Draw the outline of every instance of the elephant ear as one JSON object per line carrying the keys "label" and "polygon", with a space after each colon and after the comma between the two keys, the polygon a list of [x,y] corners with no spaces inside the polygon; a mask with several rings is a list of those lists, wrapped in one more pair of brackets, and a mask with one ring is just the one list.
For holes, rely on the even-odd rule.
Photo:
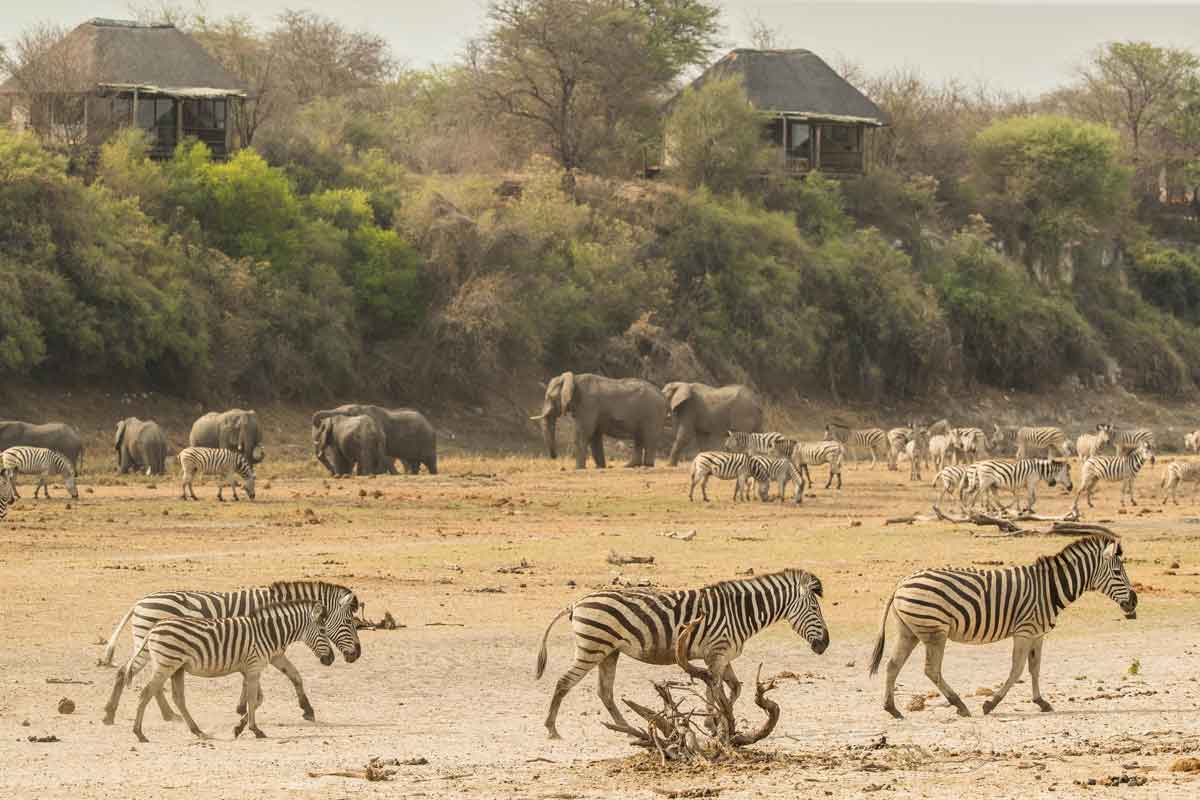
{"label": "elephant ear", "polygon": [[569,371],[562,374],[561,406],[564,413],[571,409],[575,393],[575,377],[574,373]]}
{"label": "elephant ear", "polygon": [[117,450],[121,447],[122,442],[127,425],[127,420],[122,420],[117,423],[114,445]]}
{"label": "elephant ear", "polygon": [[674,390],[670,397],[670,408],[672,413],[676,413],[680,407],[691,398],[693,391],[691,384],[677,384]]}

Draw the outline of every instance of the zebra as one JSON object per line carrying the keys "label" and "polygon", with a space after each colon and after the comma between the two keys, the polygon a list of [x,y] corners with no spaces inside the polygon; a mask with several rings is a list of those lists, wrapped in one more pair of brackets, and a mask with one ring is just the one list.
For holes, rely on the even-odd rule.
{"label": "zebra", "polygon": [[757,483],[760,499],[765,502],[768,498],[771,480],[779,481],[779,500],[784,503],[786,487],[789,482],[796,482],[796,491],[793,503],[802,504],[805,483],[803,475],[790,459],[755,455],[750,458],[750,475]]}
{"label": "zebra", "polygon": [[1184,440],[1185,449],[1194,453],[1200,453],[1200,430],[1197,430],[1185,435]]}
{"label": "zebra", "polygon": [[736,453],[721,451],[706,451],[700,453],[694,458],[689,493],[689,501],[694,501],[694,488],[701,485],[703,502],[708,502],[707,485],[708,479],[714,475],[722,480],[735,480],[734,503],[743,498],[748,499],[749,489],[747,485],[750,479],[750,456],[745,453]]}
{"label": "zebra", "polygon": [[973,470],[973,466],[953,465],[946,465],[939,470],[932,484],[935,489],[940,488],[941,492],[933,504],[937,508],[946,496],[957,492],[961,503],[967,479],[968,473]]}
{"label": "zebra", "polygon": [[917,427],[913,432],[910,439],[906,445],[905,451],[909,459],[910,465],[910,481],[917,481],[921,480],[920,470],[923,465],[928,463],[929,453],[929,438],[925,430]]}
{"label": "zebra", "polygon": [[64,483],[72,499],[78,499],[75,468],[69,460],[59,452],[47,448],[27,446],[16,446],[4,450],[0,456],[3,472],[8,478],[15,498],[21,498],[16,486],[16,474],[34,474],[40,476],[35,490],[34,499],[44,490],[46,499],[50,499],[47,478],[52,474],[62,475]]}
{"label": "zebra", "polygon": [[[195,591],[166,591],[146,595],[134,603],[112,632],[99,662],[101,666],[112,665],[119,634],[132,619],[133,650],[138,650],[152,628],[162,620],[177,617],[210,619],[251,615],[266,606],[283,602],[316,602],[326,610],[325,629],[347,663],[355,663],[362,651],[354,616],[364,608],[354,592],[345,586],[320,581],[277,581],[267,586],[249,587],[227,592]],[[305,692],[300,673],[283,654],[272,662],[293,683],[304,718],[310,721],[315,720],[315,713]],[[174,716],[163,692],[156,698],[163,718],[170,721]],[[108,720],[117,706],[113,700]]]}
{"label": "zebra", "polygon": [[877,464],[877,449],[883,449],[888,447],[887,434],[880,428],[851,429],[837,423],[827,423],[824,433],[824,440],[829,441],[837,441],[848,449],[858,446],[866,448],[870,455],[872,468]]}
{"label": "zebra", "polygon": [[246,616],[214,618],[169,617],[157,623],[118,673],[104,722],[111,725],[123,690],[131,684],[133,677],[149,661],[154,671],[140,695],[133,731],[140,742],[148,742],[142,731],[144,712],[151,698],[161,696],[167,679],[171,679],[173,698],[190,731],[199,738],[208,738],[192,718],[186,706],[184,692],[184,673],[207,677],[221,677],[240,672],[243,676],[241,699],[246,709],[233,731],[236,739],[247,725],[258,739],[266,736],[256,725],[256,710],[262,700],[260,681],[262,671],[281,657],[290,644],[303,640],[326,667],[333,663],[333,647],[325,630],[326,610],[319,602],[289,601],[265,606]]}
{"label": "zebra", "polygon": [[1112,482],[1121,481],[1120,506],[1124,507],[1126,494],[1128,494],[1132,505],[1137,505],[1133,490],[1133,484],[1143,464],[1148,460],[1153,465],[1156,461],[1153,450],[1144,443],[1137,449],[1123,456],[1093,456],[1084,462],[1081,477],[1081,488],[1074,500],[1073,511],[1078,512],[1079,498],[1086,493],[1089,508],[1094,507],[1093,496],[1096,485],[1102,480]]}
{"label": "zebra", "polygon": [[1051,426],[1019,428],[1016,434],[1017,450],[1015,458],[1019,460],[1031,457],[1030,450],[1046,450],[1057,449],[1060,455],[1067,455],[1065,436],[1060,428]]}
{"label": "zebra", "polygon": [[790,459],[802,472],[811,486],[808,467],[828,463],[829,467],[829,477],[824,488],[829,489],[836,475],[838,489],[842,489],[842,478],[841,469],[845,454],[845,446],[836,441],[826,441],[811,443],[801,442],[791,439],[784,439],[778,444],[777,453],[781,456]]}
{"label": "zebra", "polygon": [[895,719],[903,718],[893,702],[896,678],[918,642],[925,644],[925,674],[964,718],[971,715],[964,702],[942,677],[942,662],[947,640],[980,645],[1013,638],[1012,668],[1005,683],[982,707],[987,715],[1001,702],[1028,663],[1032,687],[1032,701],[1045,713],[1054,709],[1041,695],[1039,680],[1044,637],[1054,626],[1059,613],[1088,590],[1099,591],[1118,604],[1128,619],[1136,618],[1137,596],[1124,569],[1121,541],[1109,533],[1079,538],[1054,555],[1040,557],[1033,564],[988,570],[946,568],[917,571],[901,581],[888,601],[868,672],[875,675],[883,658],[889,622],[898,635],[887,663],[883,706]]}
{"label": "zebra", "polygon": [[905,427],[899,427],[888,430],[886,436],[888,447],[888,470],[897,471],[899,457],[911,440],[915,429],[915,423]]}
{"label": "zebra", "polygon": [[768,455],[773,453],[778,442],[784,438],[781,433],[773,432],[762,433],[737,431],[727,431],[727,436],[723,444],[723,450],[730,452],[737,452],[761,455]]}
{"label": "zebra", "polygon": [[7,515],[9,506],[12,505],[15,498],[15,485],[11,479],[7,476],[0,474],[0,520],[4,519]]}
{"label": "zebra", "polygon": [[1070,473],[1070,462],[1063,459],[1021,459],[1014,462],[998,460],[981,461],[973,465],[975,473],[966,492],[971,494],[971,507],[982,493],[985,500],[985,508],[990,511],[993,507],[992,500],[1002,510],[1008,508],[999,502],[997,490],[1003,488],[1012,492],[1019,511],[1019,491],[1024,488],[1027,494],[1025,511],[1032,512],[1036,497],[1035,489],[1039,481],[1044,481],[1051,487],[1061,483],[1068,492],[1073,489]]}
{"label": "zebra", "polygon": [[952,428],[950,434],[958,444],[958,451],[954,454],[969,464],[974,462],[981,449],[986,455],[988,440],[982,429],[975,427]]}
{"label": "zebra", "polygon": [[1144,444],[1153,450],[1156,446],[1152,431],[1142,428],[1125,430],[1113,430],[1111,434],[1111,441],[1116,451],[1117,456],[1123,456]]}
{"label": "zebra", "polygon": [[958,439],[947,433],[931,435],[928,444],[929,457],[934,469],[940,470],[952,460],[956,463],[959,459],[957,457],[960,447]]}
{"label": "zebra", "polygon": [[555,719],[564,696],[594,667],[599,666],[599,696],[618,728],[629,729],[612,696],[617,663],[621,653],[648,664],[665,665],[675,664],[676,637],[683,625],[698,622],[689,644],[688,659],[702,659],[718,682],[714,689],[724,695],[720,681],[730,688],[730,708],[742,688],[731,666],[749,638],[776,622],[786,619],[797,634],[806,640],[817,655],[823,653],[829,645],[829,634],[818,600],[824,593],[820,579],[803,569],[790,569],[746,579],[719,582],[700,589],[663,592],[641,589],[629,589],[595,592],[564,608],[551,620],[544,633],[534,675],[542,677],[547,663],[547,640],[553,626],[565,615],[571,620],[576,650],[574,664],[557,682],[545,723],[549,738],[559,739]]}
{"label": "zebra", "polygon": [[194,492],[193,482],[197,474],[222,476],[218,486],[217,500],[224,502],[223,487],[227,482],[233,491],[233,500],[240,500],[236,491],[239,476],[242,481],[247,495],[251,500],[255,500],[255,480],[253,464],[242,454],[238,451],[221,448],[195,447],[187,447],[180,452],[178,456],[182,471],[181,497],[185,500],[189,499],[198,500]]}
{"label": "zebra", "polygon": [[1083,433],[1076,439],[1076,453],[1081,466],[1089,458],[1095,455],[1099,455],[1104,446],[1110,441],[1112,433],[1111,425],[1101,423],[1096,426],[1096,433]]}
{"label": "zebra", "polygon": [[[1194,484],[1200,484],[1200,463],[1176,461],[1167,465],[1161,484],[1165,490],[1162,501],[1164,506],[1169,498],[1178,506],[1176,493],[1179,483],[1190,482]],[[1194,501],[1196,490],[1195,485],[1192,493]]]}

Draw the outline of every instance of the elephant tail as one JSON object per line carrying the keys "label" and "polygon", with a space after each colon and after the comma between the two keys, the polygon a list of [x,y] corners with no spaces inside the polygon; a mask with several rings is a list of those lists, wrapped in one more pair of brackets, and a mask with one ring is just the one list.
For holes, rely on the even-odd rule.
{"label": "elephant tail", "polygon": [[539,652],[538,657],[535,674],[535,679],[540,679],[544,672],[547,661],[547,642],[550,631],[557,622],[564,616],[569,616],[572,610],[572,606],[567,606],[562,610],[551,620],[544,633]]}

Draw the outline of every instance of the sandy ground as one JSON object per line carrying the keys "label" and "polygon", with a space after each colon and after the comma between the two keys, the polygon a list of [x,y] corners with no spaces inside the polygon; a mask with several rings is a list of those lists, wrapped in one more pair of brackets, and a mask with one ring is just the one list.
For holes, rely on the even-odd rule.
{"label": "sandy ground", "polygon": [[[977,715],[962,720],[938,697],[900,722],[882,712],[880,680],[867,677],[866,666],[885,600],[897,580],[919,566],[1020,563],[1065,546],[1062,537],[994,538],[948,523],[883,526],[884,518],[927,509],[932,491],[884,468],[848,467],[842,492],[817,489],[802,507],[731,503],[732,484],[714,482],[712,504],[688,503],[686,469],[576,471],[529,459],[447,457],[441,475],[324,480],[304,464],[264,464],[257,503],[215,503],[215,486],[197,487],[203,502],[182,503],[174,479],[88,477],[80,501],[23,499],[0,527],[0,632],[0,788],[13,797],[644,797],[711,790],[721,797],[972,796],[1200,797],[1200,776],[1169,772],[1177,757],[1200,756],[1200,504],[1157,511],[1158,467],[1139,481],[1150,514],[1118,514],[1116,486],[1104,487],[1090,521],[1108,520],[1125,537],[1129,571],[1142,596],[1138,620],[1128,623],[1106,598],[1089,594],[1065,613],[1048,641],[1042,681],[1056,712],[1038,714],[1023,680],[994,714],[982,717],[980,689],[998,685],[1008,672],[1009,646],[949,646],[945,674]],[[569,666],[572,648],[566,623],[552,631],[548,675],[539,683],[532,675],[538,642],[549,619],[570,599],[615,581],[650,581],[661,587],[689,586],[789,566],[805,567],[823,578],[832,645],[819,657],[782,625],[751,641],[740,661],[740,674],[795,672],[772,695],[784,709],[778,729],[738,764],[662,768],[599,724],[605,717],[590,677],[567,698],[559,722],[563,741],[546,741],[542,723],[554,680]],[[127,691],[113,728],[99,722],[115,671],[96,666],[103,639],[140,594],[167,588],[223,588],[294,578],[321,578],[353,586],[373,620],[390,610],[404,629],[363,632],[364,657],[324,669],[302,645],[290,652],[305,678],[319,721],[305,723],[282,674],[265,675],[260,723],[270,738],[231,738],[239,679],[188,680],[189,706],[213,740],[203,743],[148,709],[145,745],[130,733],[137,692]],[[383,783],[308,773],[360,768],[372,756],[428,759]],[[674,671],[621,660],[616,694],[652,702],[651,681]],[[918,651],[900,678],[900,704],[931,692]],[[655,556],[653,566],[611,567],[605,557],[611,551]],[[1043,487],[1038,510],[1058,514],[1070,505],[1063,495]],[[757,723],[757,711],[744,696],[738,715]],[[683,543],[662,534],[694,529],[695,540]],[[70,716],[55,710],[64,696],[77,704]],[[130,637],[125,631],[116,655],[128,658]],[[58,743],[28,741],[51,734]]]}

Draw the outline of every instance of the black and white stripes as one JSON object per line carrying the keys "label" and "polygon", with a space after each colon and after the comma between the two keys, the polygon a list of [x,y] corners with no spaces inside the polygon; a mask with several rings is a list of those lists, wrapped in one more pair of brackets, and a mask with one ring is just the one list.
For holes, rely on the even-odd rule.
{"label": "black and white stripes", "polygon": [[265,736],[256,723],[256,710],[262,698],[259,686],[261,672],[283,654],[290,644],[303,640],[326,667],[334,660],[333,648],[324,628],[326,611],[321,604],[301,601],[268,605],[247,616],[216,618],[171,617],[156,623],[117,676],[104,721],[111,725],[123,688],[130,684],[134,675],[148,662],[152,665],[152,673],[140,696],[133,729],[139,741],[147,742],[141,728],[145,709],[151,698],[159,695],[168,679],[172,680],[173,698],[191,733],[206,738],[187,710],[184,693],[184,673],[207,677],[218,677],[240,672],[243,676],[242,701],[245,705],[245,714],[234,728],[235,739],[246,726],[259,738]]}
{"label": "black and white stripes", "polygon": [[229,484],[233,492],[233,500],[239,500],[237,489],[238,477],[243,483],[247,495],[252,501],[255,497],[255,480],[253,464],[238,451],[221,448],[189,447],[181,451],[178,456],[182,472],[181,499],[198,499],[194,493],[193,482],[197,475],[221,475],[219,485],[217,499],[224,502],[223,490],[224,484]]}
{"label": "black and white stripes", "polygon": [[768,432],[762,433],[738,431],[728,431],[722,447],[725,451],[764,455],[769,455],[774,453],[778,442],[784,438],[782,434],[775,432]]}
{"label": "black and white stripes", "polygon": [[786,489],[789,482],[795,483],[796,489],[793,503],[802,504],[805,483],[802,473],[789,458],[785,458],[756,455],[750,458],[750,474],[757,484],[760,499],[765,502],[768,498],[771,481],[779,482],[779,501],[784,502]]}
{"label": "black and white stripes", "polygon": [[16,488],[16,475],[21,474],[30,474],[40,476],[35,491],[35,499],[43,489],[48,500],[49,498],[47,479],[50,475],[56,474],[63,477],[65,486],[73,500],[78,498],[74,467],[68,459],[59,452],[47,448],[27,446],[16,446],[4,450],[0,457],[3,473],[11,483],[14,496],[19,499],[20,495]]}
{"label": "black and white stripes", "polygon": [[[988,460],[972,465],[969,484],[964,488],[964,505],[973,506],[980,495],[984,496],[986,509],[991,510],[995,507],[1002,509],[1006,508],[999,500],[997,492],[1002,489],[1012,492],[1015,502],[1019,503],[1019,493],[1023,488],[1026,493],[1026,508],[1017,510],[1032,511],[1036,500],[1036,486],[1042,480],[1052,487],[1061,483],[1068,492],[1073,488],[1070,473],[1070,463],[1063,459],[1021,459],[1016,461]],[[968,494],[971,500],[965,499]]]}
{"label": "black and white stripes", "polygon": [[1073,508],[1077,513],[1080,497],[1086,494],[1089,508],[1094,507],[1093,496],[1096,486],[1100,481],[1121,482],[1120,505],[1124,507],[1127,494],[1132,505],[1137,505],[1133,489],[1134,481],[1145,462],[1155,463],[1154,452],[1145,442],[1136,449],[1122,456],[1093,456],[1084,462],[1081,477],[1081,488],[1074,501]]}
{"label": "black and white stripes", "polygon": [[1051,426],[1025,427],[1019,428],[1016,435],[1017,446],[1016,459],[1028,458],[1042,451],[1047,451],[1049,455],[1054,455],[1053,451],[1057,450],[1059,455],[1067,455],[1065,435],[1060,428]]}
{"label": "black and white stripes", "polygon": [[693,460],[689,496],[689,500],[694,500],[694,490],[698,484],[702,490],[702,499],[708,503],[707,484],[709,478],[714,476],[722,480],[735,480],[734,502],[748,496],[748,482],[750,478],[750,456],[745,453],[737,453],[721,451],[706,451],[698,454]]}
{"label": "black and white stripes", "polygon": [[985,714],[997,706],[1028,664],[1034,701],[1044,712],[1052,709],[1041,696],[1039,681],[1043,636],[1053,628],[1059,613],[1088,590],[1100,592],[1118,604],[1129,619],[1136,616],[1137,597],[1124,570],[1120,540],[1106,536],[1090,536],[1074,542],[1055,555],[1039,558],[1034,564],[991,570],[959,569],[927,569],[915,573],[901,581],[888,602],[869,670],[874,675],[882,661],[889,629],[896,635],[886,670],[884,708],[896,718],[902,717],[894,702],[895,679],[917,643],[926,645],[926,675],[963,716],[971,716],[964,703],[943,679],[941,667],[946,641],[980,644],[1014,638],[1013,665],[1007,680],[984,705]]}
{"label": "black and white stripes", "polygon": [[565,615],[571,619],[576,648],[574,665],[558,680],[545,724],[550,737],[557,738],[556,717],[563,698],[593,668],[599,666],[599,695],[617,726],[628,728],[612,696],[617,660],[622,653],[643,662],[663,665],[675,663],[676,635],[682,626],[699,620],[688,647],[688,659],[703,659],[713,675],[722,676],[736,700],[740,685],[730,666],[751,636],[782,619],[820,655],[829,644],[829,636],[818,600],[823,592],[820,580],[804,570],[793,569],[743,580],[726,581],[698,589],[670,592],[638,590],[604,591],[590,594],[560,612],[546,629],[539,652],[536,673],[541,678],[547,659],[546,641],[552,626]]}
{"label": "black and white stripes", "polygon": [[1110,435],[1112,443],[1118,456],[1126,455],[1144,445],[1151,450],[1156,449],[1155,438],[1151,430],[1143,428],[1136,429],[1122,429],[1112,430]]}

